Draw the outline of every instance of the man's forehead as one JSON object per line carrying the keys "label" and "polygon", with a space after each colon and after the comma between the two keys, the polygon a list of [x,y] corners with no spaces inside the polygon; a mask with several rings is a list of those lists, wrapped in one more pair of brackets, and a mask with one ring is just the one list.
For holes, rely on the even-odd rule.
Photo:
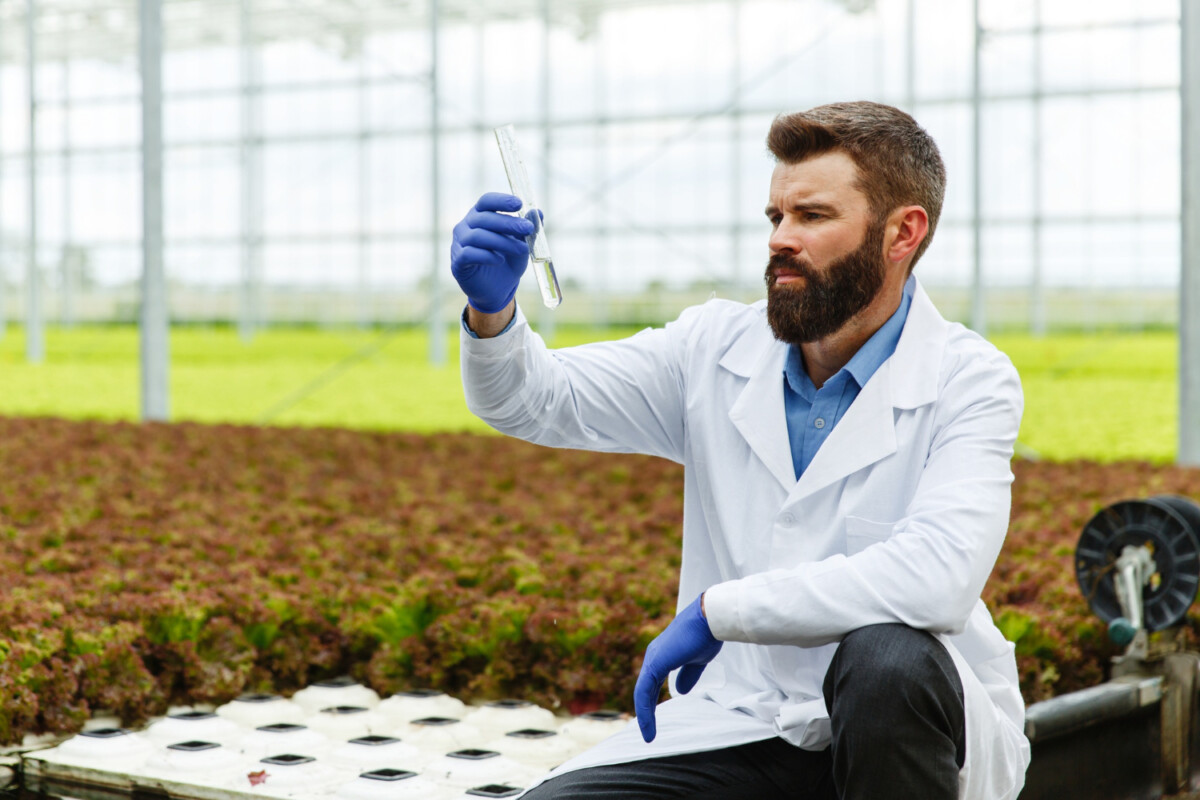
{"label": "man's forehead", "polygon": [[858,169],[851,157],[842,151],[833,151],[792,164],[778,163],[772,174],[770,189],[771,204],[793,204],[802,200],[827,204],[866,203],[866,197],[857,186]]}

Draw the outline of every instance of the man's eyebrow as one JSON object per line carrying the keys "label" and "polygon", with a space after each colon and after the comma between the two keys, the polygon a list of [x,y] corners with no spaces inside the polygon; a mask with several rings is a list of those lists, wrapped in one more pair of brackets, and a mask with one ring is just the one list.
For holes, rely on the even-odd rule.
{"label": "man's eyebrow", "polygon": [[[795,213],[813,211],[831,215],[838,213],[837,208],[830,204],[818,201],[798,201],[788,205],[788,209]],[[779,209],[771,203],[765,208],[764,213],[769,217],[778,213]]]}

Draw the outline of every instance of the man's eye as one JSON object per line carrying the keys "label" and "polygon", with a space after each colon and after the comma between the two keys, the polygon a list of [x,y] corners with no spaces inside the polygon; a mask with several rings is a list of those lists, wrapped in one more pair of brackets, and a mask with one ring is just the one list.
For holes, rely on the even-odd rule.
{"label": "man's eye", "polygon": [[781,221],[781,216],[777,215],[769,216],[768,219],[772,227],[777,227]]}
{"label": "man's eye", "polygon": [[804,215],[805,219],[810,221],[814,221],[825,218],[823,214],[816,212],[806,212]]}

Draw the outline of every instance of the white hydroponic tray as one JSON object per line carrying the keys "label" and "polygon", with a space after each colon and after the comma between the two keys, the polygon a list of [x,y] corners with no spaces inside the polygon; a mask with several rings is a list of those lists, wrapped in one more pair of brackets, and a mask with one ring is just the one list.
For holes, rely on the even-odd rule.
{"label": "white hydroponic tray", "polygon": [[111,720],[93,721],[84,732],[47,749],[22,755],[25,788],[48,796],[84,800],[175,798],[182,800],[248,800],[253,797],[286,800],[448,800],[516,797],[551,769],[627,725],[626,716],[605,711],[565,719],[528,702],[509,700],[474,707],[434,690],[406,692],[382,700],[374,691],[347,678],[316,683],[288,698],[250,693],[216,709],[194,708],[177,710],[138,732],[121,729]]}

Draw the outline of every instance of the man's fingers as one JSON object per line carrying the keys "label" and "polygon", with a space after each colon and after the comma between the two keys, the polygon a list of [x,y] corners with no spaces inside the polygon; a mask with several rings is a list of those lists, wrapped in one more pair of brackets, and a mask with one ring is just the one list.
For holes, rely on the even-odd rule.
{"label": "man's fingers", "polygon": [[472,228],[462,234],[457,241],[463,246],[495,251],[502,254],[515,256],[528,255],[528,245],[524,239],[498,233],[486,229]]}
{"label": "man's fingers", "polygon": [[475,211],[493,211],[516,212],[522,207],[522,201],[514,195],[496,192],[488,192],[481,196],[474,207]]}
{"label": "man's fingers", "polygon": [[704,671],[708,662],[701,664],[689,664],[682,667],[679,672],[676,679],[676,687],[679,692],[685,694],[689,692],[694,687]]}
{"label": "man's fingers", "polygon": [[657,680],[652,670],[648,670],[644,664],[635,686],[634,699],[634,704],[640,730],[644,741],[648,743],[654,739],[656,735],[655,711],[660,693],[663,678],[658,675]]}
{"label": "man's fingers", "polygon": [[471,210],[463,221],[471,230],[484,230],[511,237],[522,238],[534,233],[534,223],[526,219],[495,212],[483,212]]}
{"label": "man's fingers", "polygon": [[503,255],[492,250],[469,247],[462,247],[452,254],[451,263],[452,271],[456,274],[463,273],[466,268],[479,266],[490,267],[500,267],[506,265]]}

